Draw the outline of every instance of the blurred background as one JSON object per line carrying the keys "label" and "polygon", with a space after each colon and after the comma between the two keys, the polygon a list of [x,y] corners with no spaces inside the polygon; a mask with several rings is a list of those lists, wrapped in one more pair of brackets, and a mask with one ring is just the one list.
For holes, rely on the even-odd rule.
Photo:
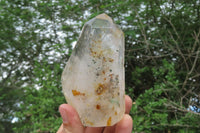
{"label": "blurred background", "polygon": [[61,75],[64,67],[76,43],[84,23],[99,14],[105,13],[112,17],[115,23],[120,25],[125,34],[125,56],[126,92],[133,100],[133,106],[131,111],[131,115],[133,119],[133,133],[198,133],[200,130],[200,27],[200,0],[0,0],[0,133],[53,133],[57,131],[62,121],[58,109],[59,105],[66,102],[61,87]]}

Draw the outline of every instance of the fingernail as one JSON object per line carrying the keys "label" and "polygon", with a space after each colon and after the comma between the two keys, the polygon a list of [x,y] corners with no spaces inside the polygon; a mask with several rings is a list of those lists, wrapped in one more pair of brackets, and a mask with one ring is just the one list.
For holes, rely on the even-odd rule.
{"label": "fingernail", "polygon": [[68,120],[67,114],[66,110],[62,107],[61,108],[60,106],[59,111],[63,120],[64,125],[65,124],[68,124],[69,121]]}

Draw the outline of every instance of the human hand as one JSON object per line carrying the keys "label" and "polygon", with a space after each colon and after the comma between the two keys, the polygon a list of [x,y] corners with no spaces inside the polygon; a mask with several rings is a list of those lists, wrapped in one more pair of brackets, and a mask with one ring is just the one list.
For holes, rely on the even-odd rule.
{"label": "human hand", "polygon": [[56,132],[59,133],[131,133],[132,131],[132,119],[130,115],[128,115],[131,109],[132,105],[132,101],[130,97],[126,95],[125,98],[125,113],[121,121],[120,121],[116,124],[112,126],[104,127],[84,127],[81,122],[81,121],[77,112],[72,106],[68,104],[64,104],[60,105],[59,109],[63,122],[58,131]]}

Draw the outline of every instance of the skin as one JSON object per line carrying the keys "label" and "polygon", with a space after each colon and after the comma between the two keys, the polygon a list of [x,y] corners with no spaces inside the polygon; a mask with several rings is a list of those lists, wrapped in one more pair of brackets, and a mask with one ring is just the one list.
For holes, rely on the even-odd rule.
{"label": "skin", "polygon": [[132,116],[128,115],[131,109],[132,105],[132,101],[130,97],[126,95],[125,97],[125,101],[126,107],[125,105],[126,110],[124,115],[121,121],[118,122],[118,123],[113,126],[103,127],[84,127],[81,122],[77,112],[72,106],[68,104],[64,104],[60,105],[59,109],[63,122],[58,131],[56,132],[59,133],[131,133],[132,131],[132,126],[133,122],[131,117]]}

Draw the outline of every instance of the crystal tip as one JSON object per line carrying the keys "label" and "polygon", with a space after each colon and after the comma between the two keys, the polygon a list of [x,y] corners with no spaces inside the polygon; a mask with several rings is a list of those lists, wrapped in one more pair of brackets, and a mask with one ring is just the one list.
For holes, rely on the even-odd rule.
{"label": "crystal tip", "polygon": [[112,20],[107,14],[103,13],[97,16],[96,17],[96,18],[106,20],[112,23],[114,22]]}

